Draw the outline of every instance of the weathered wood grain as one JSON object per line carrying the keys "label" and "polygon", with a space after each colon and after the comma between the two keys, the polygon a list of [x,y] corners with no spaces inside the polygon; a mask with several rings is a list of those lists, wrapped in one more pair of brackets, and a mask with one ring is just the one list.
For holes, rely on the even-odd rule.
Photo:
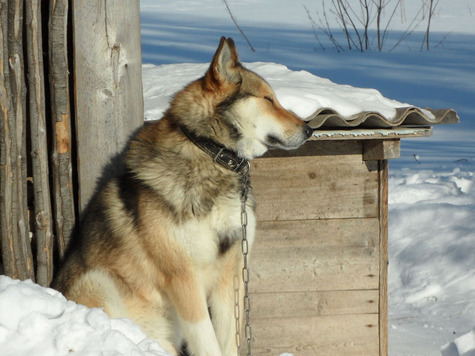
{"label": "weathered wood grain", "polygon": [[54,217],[54,224],[59,256],[63,257],[72,231],[77,219],[75,202],[73,168],[75,164],[72,153],[73,146],[72,131],[70,84],[70,78],[72,67],[68,59],[68,53],[70,49],[68,43],[68,0],[63,0],[49,1],[48,47],[49,59],[49,87],[51,102],[51,151],[51,163]]}
{"label": "weathered wood grain", "polygon": [[0,23],[1,29],[0,48],[1,54],[0,63],[1,67],[0,80],[2,84],[0,89],[2,118],[0,141],[0,165],[1,170],[0,179],[1,183],[0,192],[1,203],[0,207],[1,213],[0,218],[2,246],[2,255],[6,273],[15,278],[25,279],[29,278],[34,280],[34,268],[29,236],[29,230],[27,206],[27,192],[26,137],[26,88],[24,80],[25,72],[23,53],[23,2],[18,0],[3,1],[0,5]]}
{"label": "weathered wood grain", "polygon": [[381,267],[387,257],[381,244],[382,224],[388,224],[381,221],[381,199],[385,193],[381,189],[381,168],[377,161],[363,162],[364,145],[362,141],[311,141],[295,152],[274,151],[263,158],[254,160],[252,168],[252,181],[258,204],[257,212],[258,224],[256,239],[251,255],[250,279],[253,334],[253,350],[255,355],[271,355],[287,352],[299,355],[379,355],[384,334],[379,314],[385,307],[379,289],[388,271]]}
{"label": "weathered wood grain", "polygon": [[333,140],[331,141],[340,140],[378,140],[380,139],[385,140],[405,138],[424,137],[430,137],[432,134],[432,127],[426,126],[428,127],[396,127],[389,129],[355,129],[347,130],[343,129],[335,130],[315,130],[311,139],[312,140]]}
{"label": "weathered wood grain", "polygon": [[254,160],[252,165],[251,178],[258,204],[257,209],[257,218],[261,221],[315,219],[344,218],[369,218],[378,216],[378,171],[372,171],[362,160],[360,155],[346,155],[342,156],[309,156],[274,158],[263,158]]}
{"label": "weathered wood grain", "polygon": [[79,196],[79,207],[83,210],[94,191],[101,173],[105,176],[116,174],[120,169],[112,159],[122,151],[129,136],[143,124],[143,104],[141,70],[140,14],[138,1],[118,0],[97,1],[93,0],[73,1],[74,34],[76,119],[76,129],[78,152]]}
{"label": "weathered wood grain", "polygon": [[17,237],[18,233],[15,224],[15,212],[13,202],[13,191],[14,183],[13,179],[14,165],[12,154],[13,144],[13,136],[14,127],[11,127],[13,113],[12,106],[13,106],[10,85],[10,77],[8,61],[8,6],[6,2],[2,2],[0,8],[0,115],[0,208],[0,220],[2,252],[2,258],[5,274],[17,279],[19,275],[17,260],[20,257]]}
{"label": "weathered wood grain", "polygon": [[[34,268],[29,235],[29,226],[27,204],[27,169],[26,162],[27,158],[26,149],[26,91],[24,79],[25,71],[23,53],[21,48],[23,43],[22,39],[15,34],[13,38],[17,38],[14,45],[12,45],[13,51],[9,57],[9,63],[12,76],[11,86],[12,92],[14,116],[14,121],[10,121],[10,126],[15,128],[13,143],[14,147],[12,151],[12,155],[14,163],[13,170],[13,179],[14,183],[13,194],[16,227],[18,231],[18,241],[22,257],[20,260],[23,267],[19,268],[20,274],[20,279],[25,279],[29,278],[35,281],[34,272]],[[23,7],[19,5],[17,9],[15,5],[15,12],[19,11],[21,13]]]}
{"label": "weathered wood grain", "polygon": [[297,149],[288,151],[279,149],[269,151],[263,156],[264,158],[277,157],[290,157],[313,156],[323,157],[328,155],[328,158],[338,156],[338,159],[342,158],[345,159],[352,159],[345,156],[360,156],[362,153],[362,141],[358,140],[350,141],[320,141],[313,137]]}
{"label": "weathered wood grain", "polygon": [[300,317],[308,317],[330,315],[378,314],[379,290],[342,290],[340,291],[314,291],[292,292],[253,293],[250,297],[252,302],[252,319],[267,318]]}
{"label": "weathered wood grain", "polygon": [[334,290],[379,289],[379,248],[378,243],[379,225],[378,218],[371,219],[343,219],[299,221],[258,222],[257,236],[251,254],[251,276],[250,291],[255,292],[311,291]]}
{"label": "weathered wood grain", "polygon": [[[284,352],[289,352],[301,356],[314,356],[329,355],[333,356],[346,355],[356,356],[354,355],[369,356],[379,354],[378,341],[378,314],[358,314],[354,315],[339,315],[308,317],[280,318],[270,318],[254,319],[253,324],[253,355],[278,355]],[[241,349],[241,355],[245,355],[245,351]]]}
{"label": "weathered wood grain", "polygon": [[384,160],[396,158],[400,157],[400,142],[399,138],[394,140],[368,140],[363,142],[363,161],[378,160]]}
{"label": "weathered wood grain", "polygon": [[388,252],[388,177],[389,169],[387,160],[379,161],[379,179],[380,183],[379,187],[380,215],[379,220],[380,224],[379,239],[379,254],[380,258],[379,275],[380,279],[379,288],[380,297],[379,298],[379,336],[380,356],[387,356],[389,347],[388,346],[388,265],[389,261]]}
{"label": "weathered wood grain", "polygon": [[29,117],[31,144],[31,157],[33,173],[34,199],[34,210],[35,234],[37,245],[36,253],[37,259],[36,277],[37,283],[43,286],[49,286],[53,276],[53,236],[49,181],[49,173],[46,116],[45,111],[45,97],[41,16],[41,0],[32,0],[25,3],[26,22],[28,90],[29,94]]}

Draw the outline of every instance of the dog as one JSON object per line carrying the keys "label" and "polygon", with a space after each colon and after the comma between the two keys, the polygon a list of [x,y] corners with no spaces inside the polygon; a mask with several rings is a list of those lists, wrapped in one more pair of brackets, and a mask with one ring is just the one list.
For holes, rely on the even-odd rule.
{"label": "dog", "polygon": [[[79,229],[52,285],[69,299],[86,306],[103,308],[111,318],[128,318],[137,323],[148,336],[156,340],[172,355],[179,354],[182,343],[186,342],[189,353],[196,356],[237,355],[235,305],[236,289],[242,295],[241,273],[243,269],[241,211],[243,182],[248,170],[248,161],[262,155],[270,148],[296,149],[312,135],[312,129],[294,114],[282,107],[268,83],[240,63],[234,40],[222,37],[209,68],[203,77],[191,83],[175,95],[162,119],[154,123],[145,125],[129,141],[124,158],[125,173],[109,181],[95,196],[83,214]],[[256,224],[254,195],[249,185],[246,204],[248,246],[252,246]]]}

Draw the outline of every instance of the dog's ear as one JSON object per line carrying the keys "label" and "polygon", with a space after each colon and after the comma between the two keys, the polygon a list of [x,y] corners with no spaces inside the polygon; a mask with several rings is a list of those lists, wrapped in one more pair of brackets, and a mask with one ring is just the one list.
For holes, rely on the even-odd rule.
{"label": "dog's ear", "polygon": [[207,74],[207,79],[211,80],[219,86],[226,83],[237,83],[241,81],[241,78],[239,70],[240,64],[236,47],[232,38],[221,37],[218,48],[214,56]]}

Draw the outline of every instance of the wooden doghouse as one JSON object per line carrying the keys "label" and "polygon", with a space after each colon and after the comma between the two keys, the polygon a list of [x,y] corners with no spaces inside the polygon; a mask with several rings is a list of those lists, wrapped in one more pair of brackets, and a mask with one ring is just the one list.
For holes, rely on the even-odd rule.
{"label": "wooden doghouse", "polygon": [[[252,342],[254,355],[278,355],[286,351],[298,355],[388,355],[388,290],[387,286],[388,268],[388,159],[400,157],[400,138],[430,136],[431,127],[397,127],[399,128],[317,130],[314,137],[296,151],[271,151],[265,157],[254,160],[252,164],[251,177],[258,204],[257,211],[258,222],[256,239],[251,255],[250,274]],[[440,111],[435,122],[458,122],[457,115],[452,111]],[[422,114],[411,115],[421,122],[428,123]]]}

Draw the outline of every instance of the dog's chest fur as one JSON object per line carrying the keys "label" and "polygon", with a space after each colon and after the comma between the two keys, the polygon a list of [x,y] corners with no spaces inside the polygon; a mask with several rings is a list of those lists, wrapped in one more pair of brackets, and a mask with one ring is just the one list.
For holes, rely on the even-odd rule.
{"label": "dog's chest fur", "polygon": [[[239,196],[232,197],[226,196],[222,196],[217,198],[210,212],[204,216],[199,218],[189,220],[175,227],[174,235],[180,241],[182,246],[186,248],[187,252],[196,264],[203,265],[212,264],[223,255],[236,243],[240,241],[242,236],[241,213],[241,202]],[[255,216],[252,204],[248,203],[246,209],[248,223],[247,224],[247,237],[251,246],[254,239],[255,221]]]}

